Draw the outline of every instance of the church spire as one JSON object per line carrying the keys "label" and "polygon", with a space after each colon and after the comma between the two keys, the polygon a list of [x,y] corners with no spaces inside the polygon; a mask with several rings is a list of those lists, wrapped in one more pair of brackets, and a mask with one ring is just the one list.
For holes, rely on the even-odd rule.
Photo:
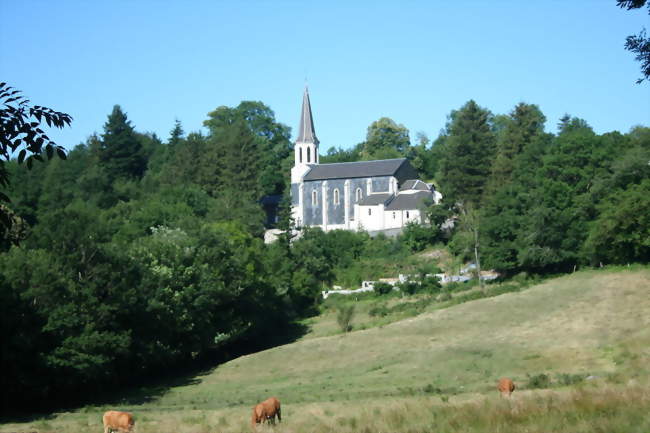
{"label": "church spire", "polygon": [[312,143],[318,146],[319,142],[315,133],[311,108],[307,85],[304,92],[298,137],[296,141],[300,143]]}

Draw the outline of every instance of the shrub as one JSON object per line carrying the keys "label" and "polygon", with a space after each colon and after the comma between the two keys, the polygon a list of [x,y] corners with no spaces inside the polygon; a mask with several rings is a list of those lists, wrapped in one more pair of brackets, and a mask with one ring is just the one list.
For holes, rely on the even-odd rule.
{"label": "shrub", "polygon": [[416,222],[411,222],[406,225],[403,231],[402,235],[400,239],[411,251],[415,252],[420,251],[431,245],[435,244],[440,238],[440,230],[436,227],[422,225]]}
{"label": "shrub", "polygon": [[528,382],[525,388],[533,389],[546,388],[550,387],[551,383],[550,377],[543,373],[535,375],[531,376],[528,376]]}
{"label": "shrub", "polygon": [[408,280],[398,285],[399,289],[404,293],[408,295],[413,295],[419,291],[420,290],[420,286],[417,282]]}
{"label": "shrub", "polygon": [[431,294],[435,294],[439,292],[442,287],[437,277],[424,277],[420,283],[420,292],[425,293]]}
{"label": "shrub", "polygon": [[383,305],[378,305],[371,308],[368,312],[370,316],[375,317],[377,316],[384,317],[389,314],[389,310],[386,306],[382,304]]}
{"label": "shrub", "polygon": [[388,294],[393,291],[393,286],[390,284],[383,282],[376,282],[374,285],[374,291],[376,295],[380,296]]}
{"label": "shrub", "polygon": [[337,322],[343,333],[344,332],[350,332],[352,329],[352,320],[354,316],[355,312],[355,305],[342,305],[338,307]]}

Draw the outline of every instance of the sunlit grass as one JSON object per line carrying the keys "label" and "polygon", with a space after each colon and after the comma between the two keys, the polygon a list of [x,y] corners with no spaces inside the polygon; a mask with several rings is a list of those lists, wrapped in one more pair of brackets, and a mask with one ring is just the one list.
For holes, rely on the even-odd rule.
{"label": "sunlit grass", "polygon": [[[274,432],[412,432],[425,431],[448,432],[536,432],[559,431],[584,432],[650,432],[643,415],[650,413],[648,390],[650,356],[650,269],[635,269],[628,271],[586,271],[555,279],[522,291],[439,309],[435,306],[420,315],[384,325],[342,334],[339,330],[327,336],[311,336],[295,343],[238,358],[196,378],[200,383],[176,387],[147,403],[129,403],[128,396],[116,405],[87,408],[26,423],[1,425],[0,431],[76,432],[101,431],[101,413],[108,408],[128,409],[136,415],[138,432],[232,432],[249,431],[251,405],[273,394],[283,402],[283,422]],[[500,398],[495,388],[497,379],[503,376],[512,377],[518,387],[510,401]],[[314,329],[331,319],[333,328],[338,328],[334,316],[315,318]],[[549,376],[549,383],[532,381],[537,374]],[[360,305],[355,320],[363,320],[364,306]],[[539,382],[548,389],[530,389]]]}

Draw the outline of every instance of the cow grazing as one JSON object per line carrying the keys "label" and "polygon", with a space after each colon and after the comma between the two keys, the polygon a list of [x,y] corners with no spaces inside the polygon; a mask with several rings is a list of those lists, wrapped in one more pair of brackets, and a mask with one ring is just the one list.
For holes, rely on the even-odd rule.
{"label": "cow grazing", "polygon": [[131,432],[134,426],[135,422],[133,417],[131,413],[118,411],[106,411],[103,416],[104,433],[109,433],[113,431],[124,432]]}
{"label": "cow grazing", "polygon": [[498,387],[497,387],[502,396],[505,396],[510,397],[512,393],[515,389],[515,386],[512,380],[508,378],[501,378],[498,383]]}
{"label": "cow grazing", "polygon": [[253,428],[259,423],[263,423],[265,420],[271,424],[275,424],[275,416],[277,415],[278,420],[281,422],[281,407],[280,402],[276,397],[271,397],[266,400],[260,403],[253,407],[252,416],[252,423]]}

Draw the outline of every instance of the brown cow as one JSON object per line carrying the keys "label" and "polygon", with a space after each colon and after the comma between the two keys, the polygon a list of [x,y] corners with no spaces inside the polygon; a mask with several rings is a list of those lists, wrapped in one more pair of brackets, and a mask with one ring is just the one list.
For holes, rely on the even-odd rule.
{"label": "brown cow", "polygon": [[266,400],[260,403],[253,407],[252,415],[252,419],[251,423],[253,428],[259,423],[263,423],[265,420],[271,424],[275,424],[275,416],[277,415],[279,421],[281,422],[281,408],[280,401],[275,397],[271,397]]}
{"label": "brown cow", "polygon": [[116,430],[119,432],[131,432],[134,426],[135,422],[133,417],[131,413],[118,411],[106,411],[103,416],[104,433],[109,433],[114,430]]}
{"label": "brown cow", "polygon": [[502,396],[505,396],[510,397],[512,393],[515,389],[515,386],[512,380],[508,378],[501,378],[498,383],[498,387],[497,387]]}

